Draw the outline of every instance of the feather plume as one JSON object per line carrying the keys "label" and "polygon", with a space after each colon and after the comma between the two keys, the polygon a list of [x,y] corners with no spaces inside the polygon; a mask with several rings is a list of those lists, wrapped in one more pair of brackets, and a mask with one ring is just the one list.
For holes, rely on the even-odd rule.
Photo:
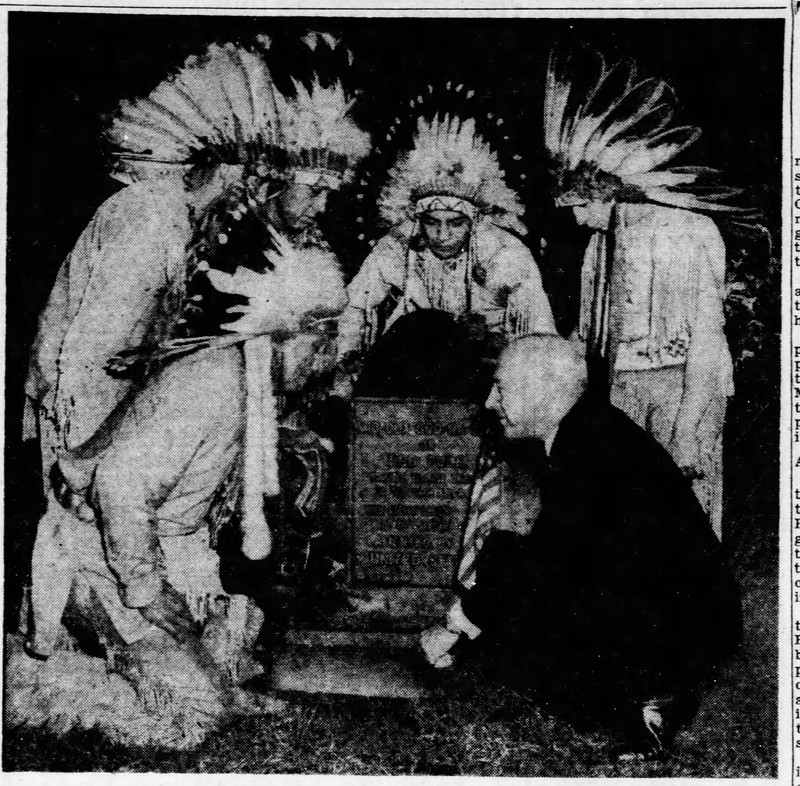
{"label": "feather plume", "polygon": [[[109,141],[132,160],[148,156],[163,163],[187,164],[199,153],[210,154],[227,163],[252,163],[261,157],[275,174],[288,169],[306,168],[326,170],[343,177],[351,171],[355,162],[369,153],[370,137],[347,117],[352,102],[346,95],[340,81],[323,88],[316,76],[310,88],[295,80],[296,97],[289,99],[277,90],[266,62],[261,56],[231,43],[222,45],[212,44],[202,55],[189,57],[180,70],[160,83],[149,96],[138,100],[122,102],[106,135]],[[336,40],[325,34],[314,34],[330,46],[336,46]]]}
{"label": "feather plume", "polygon": [[574,137],[584,123],[585,111],[598,85],[602,83],[607,71],[604,59],[596,52],[586,49],[578,51],[572,59],[572,85],[567,97],[562,124],[560,144],[563,152],[568,155]]}
{"label": "feather plume", "polygon": [[621,177],[626,178],[630,175],[652,171],[673,158],[696,141],[701,133],[700,128],[685,126],[666,131],[647,141],[645,145],[625,156],[613,172]]}
{"label": "feather plume", "polygon": [[562,155],[562,130],[564,123],[564,116],[571,87],[567,72],[570,59],[558,56],[554,50],[550,55],[546,80],[544,108],[545,144],[551,156],[556,158]]}
{"label": "feather plume", "polygon": [[587,146],[585,161],[597,161],[599,166],[599,159],[607,149],[613,146],[616,141],[624,138],[627,132],[659,104],[666,88],[665,84],[656,80],[646,80],[635,85],[616,101],[602,119]]}
{"label": "feather plume", "polygon": [[656,202],[688,209],[745,213],[743,209],[721,203],[742,190],[719,183],[719,172],[705,167],[668,167],[669,163],[696,141],[702,131],[693,125],[672,126],[676,103],[672,88],[658,78],[638,79],[636,64],[626,59],[608,68],[600,54],[581,49],[578,53],[550,53],[545,87],[544,114],[545,147],[555,170],[558,196],[569,195],[570,199],[609,199],[615,196]]}
{"label": "feather plume", "polygon": [[689,210],[724,212],[735,214],[741,217],[747,215],[755,215],[757,211],[732,205],[722,204],[714,199],[707,199],[688,191],[678,191],[665,188],[656,188],[647,192],[649,201],[656,203]]}

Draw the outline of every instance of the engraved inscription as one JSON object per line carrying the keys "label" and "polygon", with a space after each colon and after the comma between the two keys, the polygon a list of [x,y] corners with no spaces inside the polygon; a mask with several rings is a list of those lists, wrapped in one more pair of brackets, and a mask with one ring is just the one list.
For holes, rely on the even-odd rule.
{"label": "engraved inscription", "polygon": [[469,432],[468,423],[475,404],[469,401],[433,400],[358,399],[354,403],[354,435],[351,460],[350,495],[353,520],[354,579],[364,583],[441,587],[449,586],[453,577],[478,449],[478,438]]}

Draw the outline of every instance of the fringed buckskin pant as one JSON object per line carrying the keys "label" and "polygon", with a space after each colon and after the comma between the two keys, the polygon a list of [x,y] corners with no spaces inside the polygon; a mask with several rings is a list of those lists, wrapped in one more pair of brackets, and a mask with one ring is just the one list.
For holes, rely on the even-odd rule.
{"label": "fringed buckskin pant", "polygon": [[204,520],[211,499],[241,449],[244,409],[242,357],[238,346],[227,349],[201,352],[174,362],[155,375],[131,403],[114,432],[110,445],[97,457],[92,474],[86,473],[84,461],[79,472],[71,472],[70,456],[59,456],[67,480],[82,475],[91,479],[87,490],[98,521],[83,521],[61,507],[50,492],[47,510],[39,523],[34,551],[32,581],[33,635],[29,642],[31,649],[46,656],[53,648],[73,581],[89,582],[124,641],[136,641],[153,629],[136,610],[154,600],[164,577],[184,594],[196,619],[203,620],[210,602],[225,596],[220,583],[218,557],[208,544],[208,529]]}

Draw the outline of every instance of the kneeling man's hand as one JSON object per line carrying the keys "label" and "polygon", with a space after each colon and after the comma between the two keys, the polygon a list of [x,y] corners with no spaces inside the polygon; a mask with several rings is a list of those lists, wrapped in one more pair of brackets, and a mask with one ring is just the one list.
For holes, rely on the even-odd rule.
{"label": "kneeling man's hand", "polygon": [[453,657],[450,651],[457,641],[460,634],[439,625],[435,625],[423,631],[420,637],[420,645],[428,663],[437,668],[446,668],[452,665]]}

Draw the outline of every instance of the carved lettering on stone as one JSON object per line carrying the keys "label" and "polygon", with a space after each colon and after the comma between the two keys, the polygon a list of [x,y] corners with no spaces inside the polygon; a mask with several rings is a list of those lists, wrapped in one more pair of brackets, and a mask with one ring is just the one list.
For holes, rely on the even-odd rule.
{"label": "carved lettering on stone", "polygon": [[476,405],[469,401],[425,399],[357,399],[354,403],[353,434],[350,470],[350,497],[353,526],[353,570],[356,581],[369,584],[446,587],[452,583],[478,450],[479,439],[469,432],[469,419]]}

